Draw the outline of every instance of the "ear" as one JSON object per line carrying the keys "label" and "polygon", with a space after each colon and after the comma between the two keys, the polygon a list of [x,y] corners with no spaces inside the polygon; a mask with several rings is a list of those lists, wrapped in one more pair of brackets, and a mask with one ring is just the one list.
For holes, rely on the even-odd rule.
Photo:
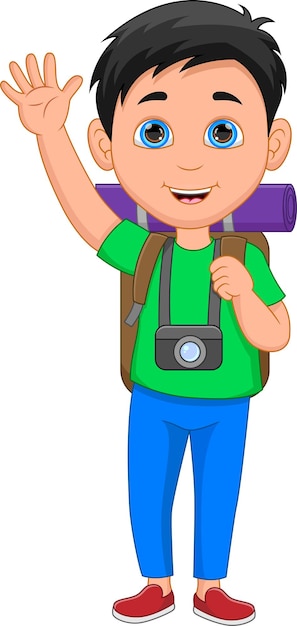
{"label": "ear", "polygon": [[91,152],[94,159],[99,166],[101,168],[107,171],[113,169],[113,165],[111,153],[111,142],[102,125],[100,119],[94,119],[90,124],[88,130],[88,141]]}
{"label": "ear", "polygon": [[272,124],[268,142],[268,155],[266,167],[269,170],[275,170],[279,168],[285,160],[289,150],[291,142],[292,131],[288,121],[284,119],[276,119]]}

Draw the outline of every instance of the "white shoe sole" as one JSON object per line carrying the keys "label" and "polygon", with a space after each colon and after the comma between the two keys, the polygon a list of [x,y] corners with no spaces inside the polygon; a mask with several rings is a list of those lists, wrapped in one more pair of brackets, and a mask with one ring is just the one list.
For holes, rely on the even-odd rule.
{"label": "white shoe sole", "polygon": [[112,615],[117,619],[123,622],[128,623],[134,624],[147,622],[156,619],[165,615],[169,613],[175,609],[175,605],[173,604],[167,608],[154,614],[142,617],[131,617],[123,615],[119,613],[113,609],[112,611]]}
{"label": "white shoe sole", "polygon": [[240,626],[247,623],[251,622],[256,617],[256,613],[255,612],[246,618],[245,618],[238,620],[226,620],[215,617],[212,616],[206,613],[199,610],[194,607],[193,609],[194,613],[200,617],[201,617],[208,620],[225,626]]}

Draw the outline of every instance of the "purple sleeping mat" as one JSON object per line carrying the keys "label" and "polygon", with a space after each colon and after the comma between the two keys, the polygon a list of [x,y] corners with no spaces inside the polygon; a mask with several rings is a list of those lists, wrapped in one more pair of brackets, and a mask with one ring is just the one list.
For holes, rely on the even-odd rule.
{"label": "purple sleeping mat", "polygon": [[[245,203],[240,206],[222,221],[210,227],[212,231],[222,232],[226,231],[251,232],[291,232],[295,225],[297,211],[296,194],[292,184],[261,184]],[[96,189],[103,199],[119,217],[133,221],[153,232],[162,231],[173,231],[173,228],[155,219],[133,201],[126,193],[119,184],[96,184]]]}

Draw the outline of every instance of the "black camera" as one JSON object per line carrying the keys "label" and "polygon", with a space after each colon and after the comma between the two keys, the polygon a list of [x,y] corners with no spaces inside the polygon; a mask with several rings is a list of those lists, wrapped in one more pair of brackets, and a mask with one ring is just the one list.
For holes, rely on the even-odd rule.
{"label": "black camera", "polygon": [[156,331],[155,340],[155,360],[159,368],[166,370],[181,370],[185,369],[208,370],[213,370],[219,368],[222,362],[222,333],[219,327],[208,325],[185,326],[179,325],[167,325],[161,327]]}

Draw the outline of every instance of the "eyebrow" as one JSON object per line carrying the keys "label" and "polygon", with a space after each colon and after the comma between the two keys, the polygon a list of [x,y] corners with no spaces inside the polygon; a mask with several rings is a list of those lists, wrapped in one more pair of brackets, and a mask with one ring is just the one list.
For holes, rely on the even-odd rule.
{"label": "eyebrow", "polygon": [[161,92],[153,92],[148,94],[141,99],[138,103],[139,104],[147,101],[156,100],[165,100],[167,99],[167,95],[165,92],[159,91]]}
{"label": "eyebrow", "polygon": [[230,93],[221,91],[219,92],[215,92],[213,95],[213,99],[216,100],[225,100],[237,102],[237,103],[242,104],[242,103],[237,97]]}

